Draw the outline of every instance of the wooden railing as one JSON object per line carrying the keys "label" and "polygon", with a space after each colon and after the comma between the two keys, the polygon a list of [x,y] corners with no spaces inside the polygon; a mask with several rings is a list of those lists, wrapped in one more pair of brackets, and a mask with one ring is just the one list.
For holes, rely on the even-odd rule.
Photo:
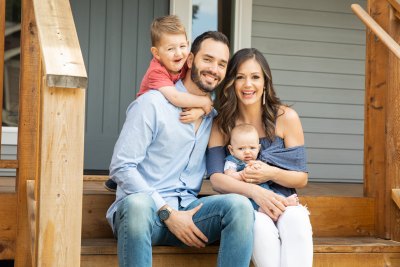
{"label": "wooden railing", "polygon": [[[363,22],[367,27],[373,31],[376,35],[388,48],[391,51],[400,59],[400,45],[381,27],[359,4],[352,4],[351,7],[353,11]],[[398,5],[400,4],[395,0],[389,0],[387,1],[395,3]]]}
{"label": "wooden railing", "polygon": [[18,220],[15,257],[15,267],[38,266],[80,266],[82,200],[85,99],[85,89],[87,85],[87,76],[74,23],[69,0],[22,0],[21,49],[20,98],[19,123],[17,157],[19,161],[0,163],[1,167],[5,166],[18,167],[16,187],[18,208],[17,212]]}
{"label": "wooden railing", "polygon": [[[0,1],[0,140],[1,142],[2,130],[1,132],[2,118],[2,113],[3,105],[2,107],[3,99],[3,83],[4,63],[4,57],[5,49],[4,45],[5,37],[5,1]],[[1,145],[0,147],[0,152],[1,150]]]}
{"label": "wooden railing", "polygon": [[400,48],[399,44],[400,38],[400,29],[399,12],[400,2],[396,0],[369,0],[367,4],[368,14],[358,4],[351,5],[353,12],[367,25],[366,66],[366,72],[364,136],[364,194],[375,199],[375,227],[377,237],[400,241],[400,226],[397,221],[400,216],[400,210],[394,202],[398,201],[396,188],[400,188],[400,161],[398,154],[400,147],[400,137],[398,133],[400,129],[400,77]]}

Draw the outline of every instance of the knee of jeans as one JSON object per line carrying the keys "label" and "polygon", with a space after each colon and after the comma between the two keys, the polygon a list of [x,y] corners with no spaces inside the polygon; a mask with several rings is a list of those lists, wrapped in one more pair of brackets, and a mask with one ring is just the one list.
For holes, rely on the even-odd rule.
{"label": "knee of jeans", "polygon": [[252,205],[249,199],[241,195],[235,194],[229,194],[227,195],[226,196],[226,200],[229,204],[230,210],[232,211],[231,213],[232,219],[235,218],[238,222],[246,225],[250,225],[252,227],[254,220],[254,210]]}
{"label": "knee of jeans", "polygon": [[134,220],[137,222],[144,222],[151,219],[152,213],[156,212],[155,211],[155,204],[152,198],[146,194],[141,193],[137,194],[132,194],[127,196],[123,201],[123,202],[118,210],[118,213],[121,221],[124,217],[128,217],[128,219]]}
{"label": "knee of jeans", "polygon": [[281,236],[285,233],[293,237],[297,236],[301,238],[309,237],[312,233],[312,229],[309,217],[309,213],[306,207],[300,205],[298,206],[293,206],[287,207],[285,211],[281,216],[278,222],[277,226],[280,232]]}

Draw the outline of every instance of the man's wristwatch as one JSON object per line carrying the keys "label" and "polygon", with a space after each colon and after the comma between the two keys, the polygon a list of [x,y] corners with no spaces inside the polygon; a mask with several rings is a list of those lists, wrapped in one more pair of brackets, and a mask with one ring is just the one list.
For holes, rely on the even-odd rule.
{"label": "man's wristwatch", "polygon": [[158,211],[158,215],[161,221],[163,222],[168,219],[172,211],[172,209],[168,206],[167,205],[165,206]]}

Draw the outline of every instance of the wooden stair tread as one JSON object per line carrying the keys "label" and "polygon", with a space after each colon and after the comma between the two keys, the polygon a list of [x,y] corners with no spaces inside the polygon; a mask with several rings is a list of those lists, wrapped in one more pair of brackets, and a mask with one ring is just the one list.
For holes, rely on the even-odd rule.
{"label": "wooden stair tread", "polygon": [[[306,187],[298,190],[299,195],[316,196],[342,196],[363,197],[363,184],[343,183],[330,183],[310,182]],[[111,195],[115,193],[109,192],[104,188],[103,184],[109,177],[105,175],[84,175],[84,194],[100,194]],[[0,192],[3,193],[15,192],[15,177],[0,177]],[[212,189],[210,180],[204,180],[200,195],[212,195],[217,193]]]}
{"label": "wooden stair tread", "polygon": [[[363,184],[355,183],[332,183],[310,182],[306,187],[301,189],[297,189],[299,195],[320,196],[342,196],[363,197]],[[103,186],[104,181],[105,181],[110,177],[103,175],[84,175],[84,190],[85,194],[114,194],[106,190]],[[210,180],[204,180],[200,193],[200,195],[213,195],[218,193],[213,190],[211,184]]]}
{"label": "wooden stair tread", "polygon": [[[314,253],[400,253],[400,242],[398,242],[371,237],[322,237],[316,237],[314,240]],[[82,255],[117,255],[117,243],[115,239],[108,238],[110,239],[82,239],[82,247],[81,251]],[[218,245],[211,245],[201,249],[191,248],[183,248],[167,246],[153,246],[153,254],[216,254],[218,251]]]}

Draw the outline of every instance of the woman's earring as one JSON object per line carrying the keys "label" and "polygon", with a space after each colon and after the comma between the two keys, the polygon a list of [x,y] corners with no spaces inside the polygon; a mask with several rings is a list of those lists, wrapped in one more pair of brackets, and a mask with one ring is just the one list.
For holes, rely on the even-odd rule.
{"label": "woman's earring", "polygon": [[266,90],[264,86],[263,97],[262,105],[266,105],[265,104],[266,100],[265,102],[266,94]]}

